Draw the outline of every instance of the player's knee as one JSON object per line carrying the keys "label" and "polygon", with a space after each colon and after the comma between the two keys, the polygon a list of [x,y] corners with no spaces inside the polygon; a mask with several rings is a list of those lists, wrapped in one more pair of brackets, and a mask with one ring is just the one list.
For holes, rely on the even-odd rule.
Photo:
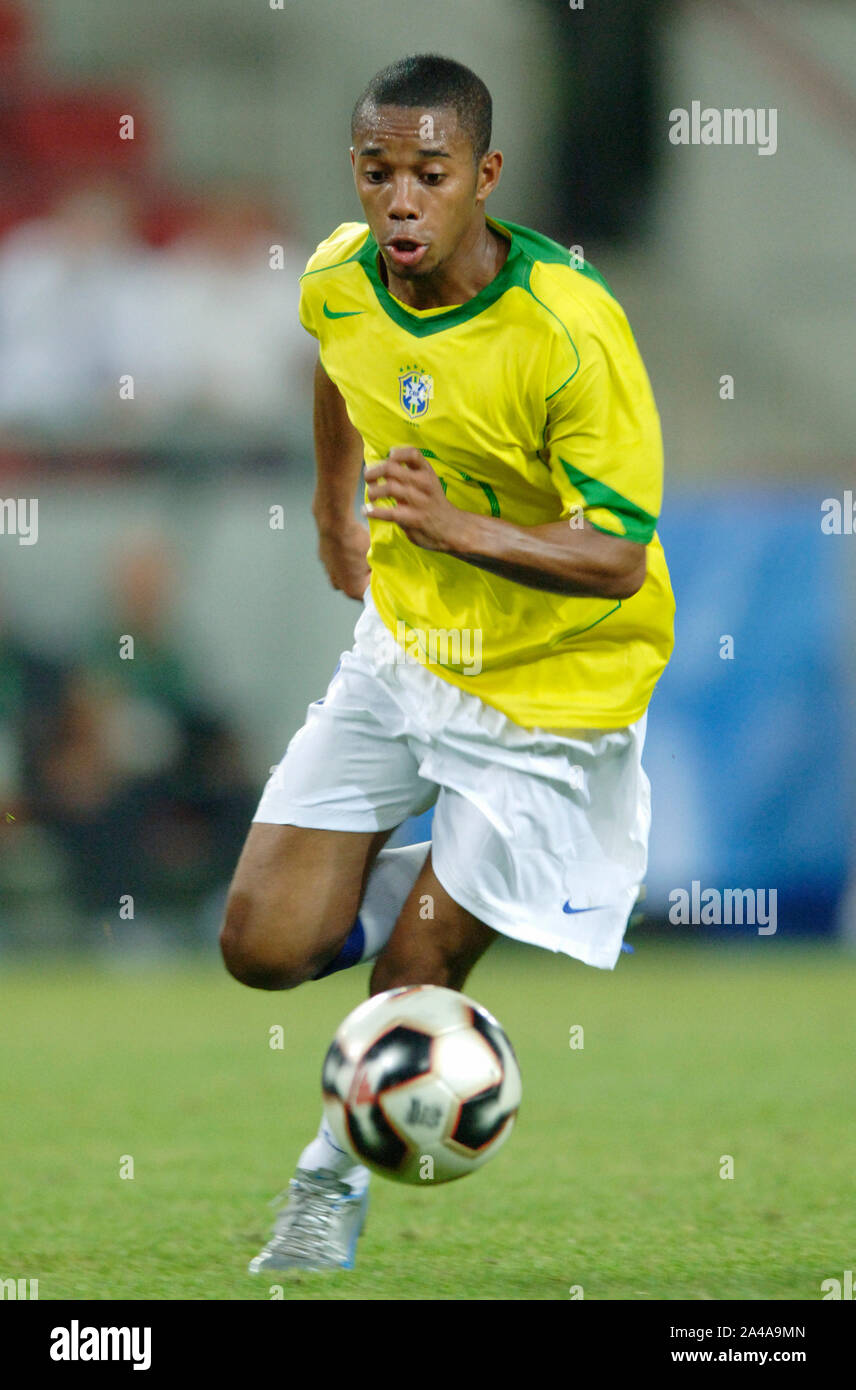
{"label": "player's knee", "polygon": [[371,994],[377,994],[389,989],[413,985],[436,985],[459,990],[467,976],[466,964],[454,954],[438,948],[426,949],[424,943],[419,943],[418,947],[399,946],[395,951],[386,948],[376,960],[372,973],[370,987]]}
{"label": "player's knee", "polygon": [[220,947],[225,966],[233,977],[249,987],[268,990],[284,990],[294,988],[313,976],[316,968],[314,962],[303,958],[294,948],[295,935],[289,932],[285,915],[280,907],[277,913],[275,927],[265,901],[250,891],[234,889],[229,896],[220,936]]}

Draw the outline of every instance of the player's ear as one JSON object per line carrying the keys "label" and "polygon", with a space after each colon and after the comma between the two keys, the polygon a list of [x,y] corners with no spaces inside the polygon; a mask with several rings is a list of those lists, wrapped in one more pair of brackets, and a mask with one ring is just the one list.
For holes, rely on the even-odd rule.
{"label": "player's ear", "polygon": [[477,192],[480,199],[486,199],[499,182],[503,163],[503,155],[498,149],[487,153],[480,162],[477,177]]}

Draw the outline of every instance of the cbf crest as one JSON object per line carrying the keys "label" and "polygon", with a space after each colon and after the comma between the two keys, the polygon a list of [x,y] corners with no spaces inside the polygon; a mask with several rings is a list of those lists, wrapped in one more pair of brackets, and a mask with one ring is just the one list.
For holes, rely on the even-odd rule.
{"label": "cbf crest", "polygon": [[399,374],[399,397],[401,405],[412,420],[425,416],[434,392],[433,378],[414,363],[404,367]]}

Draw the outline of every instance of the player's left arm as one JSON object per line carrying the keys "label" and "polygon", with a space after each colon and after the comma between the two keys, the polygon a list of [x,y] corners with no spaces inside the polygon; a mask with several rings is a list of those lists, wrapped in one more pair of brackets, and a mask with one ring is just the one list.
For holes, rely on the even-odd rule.
{"label": "player's left arm", "polygon": [[[442,551],[524,585],[568,595],[625,599],[638,591],[646,576],[645,545],[593,528],[583,517],[535,526],[524,526],[462,510],[448,501],[433,469],[417,448],[402,447],[391,449],[388,459],[364,470],[369,500],[364,513],[372,519],[399,524],[412,542],[426,549]],[[370,505],[387,497],[395,501],[395,507]]]}

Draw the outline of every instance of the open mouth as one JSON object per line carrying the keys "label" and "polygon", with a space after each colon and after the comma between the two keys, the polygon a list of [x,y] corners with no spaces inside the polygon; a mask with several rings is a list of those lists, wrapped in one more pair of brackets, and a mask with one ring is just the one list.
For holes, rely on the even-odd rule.
{"label": "open mouth", "polygon": [[396,264],[405,265],[416,264],[423,256],[427,250],[427,246],[411,238],[401,237],[396,237],[386,243],[385,249]]}

